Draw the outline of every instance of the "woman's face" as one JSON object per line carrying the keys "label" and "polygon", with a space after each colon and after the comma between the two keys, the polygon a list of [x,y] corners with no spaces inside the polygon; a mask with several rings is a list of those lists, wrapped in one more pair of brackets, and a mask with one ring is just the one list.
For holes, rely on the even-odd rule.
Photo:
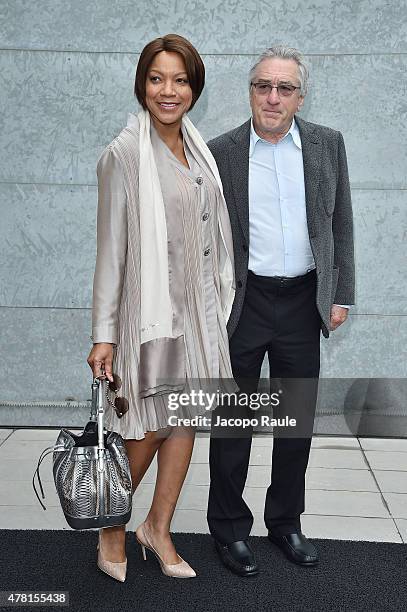
{"label": "woman's face", "polygon": [[192,101],[192,91],[189,82],[184,61],[181,55],[175,52],[162,51],[157,54],[151,64],[147,73],[146,90],[146,104],[150,114],[158,120],[161,124],[168,125],[180,122],[183,116],[190,108]]}

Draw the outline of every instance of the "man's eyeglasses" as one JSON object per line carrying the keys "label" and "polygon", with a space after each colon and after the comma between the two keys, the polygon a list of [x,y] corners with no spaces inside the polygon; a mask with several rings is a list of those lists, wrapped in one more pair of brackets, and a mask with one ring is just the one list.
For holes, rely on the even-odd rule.
{"label": "man's eyeglasses", "polygon": [[256,93],[260,95],[269,95],[274,88],[277,89],[279,96],[286,97],[291,96],[296,89],[301,89],[301,86],[296,86],[289,84],[281,84],[274,86],[268,82],[251,82],[251,86],[255,88]]}

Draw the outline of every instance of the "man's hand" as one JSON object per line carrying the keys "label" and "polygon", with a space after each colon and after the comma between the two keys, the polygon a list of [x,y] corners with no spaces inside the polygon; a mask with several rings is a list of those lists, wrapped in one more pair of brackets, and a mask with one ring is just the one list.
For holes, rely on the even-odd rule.
{"label": "man's hand", "polygon": [[348,315],[348,309],[334,304],[331,308],[330,315],[330,327],[331,331],[335,330],[338,327],[347,319]]}

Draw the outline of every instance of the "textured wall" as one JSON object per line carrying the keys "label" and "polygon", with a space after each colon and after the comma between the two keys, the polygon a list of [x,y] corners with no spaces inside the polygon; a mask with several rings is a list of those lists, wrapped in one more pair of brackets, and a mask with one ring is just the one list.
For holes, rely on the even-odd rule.
{"label": "textured wall", "polygon": [[91,374],[85,359],[90,349],[91,292],[95,253],[96,157],[126,123],[128,113],[136,110],[132,92],[138,54],[149,39],[172,31],[187,36],[202,53],[207,71],[207,86],[191,117],[207,139],[248,119],[247,73],[257,54],[275,41],[301,48],[311,65],[311,87],[301,114],[306,119],[342,130],[347,148],[354,207],[357,273],[357,305],[351,309],[350,320],[323,343],[322,374],[329,377],[405,377],[407,373],[406,347],[407,335],[407,201],[407,123],[406,119],[407,9],[405,2],[378,0],[277,0],[273,2],[248,0],[202,0],[173,2],[121,0],[37,0],[1,0],[0,69],[2,85],[0,89],[0,288],[1,360],[5,367],[0,385],[0,401],[63,400],[70,396],[82,401],[89,397]]}

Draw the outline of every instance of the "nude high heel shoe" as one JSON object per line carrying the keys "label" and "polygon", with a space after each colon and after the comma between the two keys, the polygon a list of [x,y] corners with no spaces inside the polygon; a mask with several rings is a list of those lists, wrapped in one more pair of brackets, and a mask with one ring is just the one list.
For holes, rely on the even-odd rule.
{"label": "nude high heel shoe", "polygon": [[140,545],[142,550],[144,560],[146,560],[146,548],[150,550],[156,557],[160,565],[163,574],[171,577],[186,578],[196,577],[196,573],[189,564],[178,555],[180,562],[176,564],[166,564],[152,545],[148,538],[144,529],[144,522],[135,531],[136,538]]}
{"label": "nude high heel shoe", "polygon": [[107,560],[103,558],[102,543],[101,536],[102,528],[99,531],[99,539],[97,547],[98,553],[97,566],[104,572],[113,578],[119,581],[124,582],[126,578],[127,566],[127,559],[123,562],[112,562]]}

